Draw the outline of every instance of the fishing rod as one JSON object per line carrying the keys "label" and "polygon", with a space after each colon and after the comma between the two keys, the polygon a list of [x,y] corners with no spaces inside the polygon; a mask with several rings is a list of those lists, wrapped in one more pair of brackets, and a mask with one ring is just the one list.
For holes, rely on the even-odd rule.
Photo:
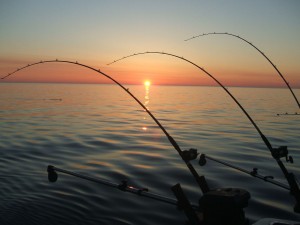
{"label": "fishing rod", "polygon": [[76,61],[76,62],[65,60],[61,60],[55,59],[57,60],[52,60],[40,61],[35,63],[29,64],[14,71],[1,78],[2,79],[6,79],[6,78],[11,76],[17,72],[32,66],[40,64],[51,63],[63,63],[72,64],[84,67],[94,71],[106,77],[112,81],[119,86],[137,102],[148,114],[155,122],[163,132],[166,136],[171,144],[175,149],[181,157],[192,174],[196,181],[202,192],[205,193],[209,191],[209,188],[204,176],[200,176],[194,168],[190,161],[191,158],[194,158],[193,152],[188,150],[186,150],[182,151],[177,143],[173,138],[166,130],[163,126],[149,110],[146,106],[131,93],[127,87],[126,89],[123,85],[113,78],[100,70],[90,66],[80,63]]}
{"label": "fishing rod", "polygon": [[110,180],[101,179],[77,173],[56,167],[52,165],[48,165],[47,169],[49,182],[56,182],[58,178],[57,172],[59,172],[93,182],[117,189],[126,192],[140,196],[159,201],[165,203],[177,206],[180,209],[184,210],[187,217],[192,224],[190,225],[201,225],[201,224],[196,212],[199,212],[199,206],[194,205],[189,202],[181,187],[179,183],[171,187],[171,189],[178,200],[176,200],[168,197],[153,193],[149,192],[149,188],[140,188],[129,185],[126,180],[121,181],[121,183],[117,183],[109,181]]}
{"label": "fishing rod", "polygon": [[269,183],[273,184],[282,188],[290,191],[290,190],[289,186],[277,181],[275,181],[273,176],[264,176],[258,173],[258,169],[257,168],[253,168],[252,171],[249,171],[245,169],[232,165],[226,162],[215,158],[207,155],[205,154],[201,154],[200,157],[199,161],[199,165],[202,166],[206,165],[207,160],[206,159],[213,161],[226,166],[234,169],[262,180]]}
{"label": "fishing rod", "polygon": [[287,81],[284,77],[283,75],[272,61],[257,47],[254,44],[242,37],[231,33],[225,32],[214,32],[212,33],[205,33],[195,36],[192,37],[184,40],[184,41],[188,41],[199,37],[210,35],[226,35],[235,37],[247,43],[257,50],[260,54],[264,56],[264,57],[273,67],[277,72],[278,74],[282,79],[289,89],[295,100],[299,108],[300,108],[300,104],[295,94]]}
{"label": "fishing rod", "polygon": [[[58,178],[58,176],[57,172],[63,173],[66,174],[86,180],[100,184],[114,188],[118,189],[122,191],[131,193],[137,195],[152,199],[169,204],[179,206],[179,204],[177,200],[168,197],[153,193],[149,192],[149,188],[140,188],[129,185],[127,181],[124,180],[120,182],[122,183],[117,183],[104,179],[100,179],[95,177],[89,176],[59,168],[52,165],[48,165],[47,169],[48,175],[48,180],[51,182],[56,182]],[[198,209],[198,206],[194,205],[192,205],[193,209]]]}
{"label": "fishing rod", "polygon": [[[132,57],[140,55],[151,54],[155,54],[171,56],[187,62],[198,68],[215,81],[232,99],[236,103],[246,116],[252,124],[259,134],[267,148],[268,148],[272,156],[276,161],[278,165],[283,173],[290,187],[291,194],[295,197],[297,203],[295,207],[294,206],[294,211],[300,212],[300,190],[294,174],[288,171],[281,160],[284,156],[287,159],[293,159],[288,154],[287,146],[281,146],[277,148],[273,148],[271,144],[267,138],[262,132],[254,121],[245,109],[239,102],[225,86],[210,73],[195,63],[183,57],[173,54],[164,52],[154,51],[148,51],[146,52],[135,53],[130,55],[125,56],[107,64],[110,65],[119,61]],[[287,160],[287,162],[292,162],[292,160]],[[196,157],[197,159],[197,152]]]}

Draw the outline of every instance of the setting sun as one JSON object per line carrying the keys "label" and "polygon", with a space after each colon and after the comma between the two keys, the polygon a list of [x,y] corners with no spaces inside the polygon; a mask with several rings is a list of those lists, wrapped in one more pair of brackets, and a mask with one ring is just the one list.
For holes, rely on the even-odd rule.
{"label": "setting sun", "polygon": [[147,79],[144,83],[144,85],[149,87],[151,84],[152,83],[148,80]]}

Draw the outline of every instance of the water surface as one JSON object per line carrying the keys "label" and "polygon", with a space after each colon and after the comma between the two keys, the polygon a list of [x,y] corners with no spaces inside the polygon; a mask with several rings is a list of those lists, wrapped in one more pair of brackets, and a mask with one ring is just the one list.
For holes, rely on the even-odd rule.
{"label": "water surface", "polygon": [[[147,199],[104,186],[61,174],[56,183],[48,183],[46,168],[50,164],[57,167],[119,183],[126,179],[131,185],[148,188],[152,192],[174,198],[170,187],[179,182],[193,203],[197,203],[201,193],[189,171],[161,130],[137,103],[119,87],[111,85],[29,84],[0,84],[0,224],[131,224],[185,224],[185,215],[173,206]],[[279,181],[286,183],[281,172],[257,132],[247,118],[222,89],[215,87],[193,87],[151,86],[147,89],[143,86],[128,86],[129,90],[154,114],[182,149],[196,148],[201,152],[248,170],[257,167],[262,175],[272,175]],[[300,159],[299,116],[277,116],[277,113],[294,113],[299,111],[288,89],[238,88],[229,88],[249,113],[274,147],[287,145],[295,162],[286,166],[299,178],[300,172]],[[285,190],[218,164],[210,161],[204,167],[200,167],[196,161],[192,163],[200,174],[205,176],[211,188],[222,187],[238,187],[246,189],[252,194],[246,213],[251,222],[266,217],[279,217],[285,219],[300,220],[300,216],[293,212],[294,200]],[[295,90],[296,95],[300,96],[299,90]]]}

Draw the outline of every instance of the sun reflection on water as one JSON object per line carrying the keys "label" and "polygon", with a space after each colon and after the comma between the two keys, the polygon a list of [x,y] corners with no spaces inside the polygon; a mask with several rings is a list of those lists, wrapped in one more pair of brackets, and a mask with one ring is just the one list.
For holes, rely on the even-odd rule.
{"label": "sun reflection on water", "polygon": [[[149,80],[146,80],[144,83],[145,90],[144,105],[147,109],[149,109],[148,105],[149,105],[150,100],[149,96],[151,83]],[[148,128],[146,125],[142,127],[143,132],[144,131],[147,131],[148,129]],[[145,115],[143,119],[146,120],[146,116]]]}

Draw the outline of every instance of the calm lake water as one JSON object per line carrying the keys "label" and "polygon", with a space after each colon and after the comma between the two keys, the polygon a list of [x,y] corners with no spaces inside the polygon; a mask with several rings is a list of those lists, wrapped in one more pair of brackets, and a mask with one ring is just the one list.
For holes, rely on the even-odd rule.
{"label": "calm lake water", "polygon": [[[7,84],[1,83],[0,89],[0,224],[14,225],[51,224],[118,224],[141,225],[185,224],[186,219],[184,214],[173,206],[120,191],[112,188],[59,173],[59,177],[56,183],[48,182],[46,169],[49,164],[64,169],[108,180],[118,183],[125,179],[133,186],[148,188],[152,192],[169,197],[174,198],[170,188],[177,183],[180,183],[191,201],[196,204],[202,193],[185,165],[161,130],[136,102],[118,86],[110,85],[42,84]],[[129,90],[154,114],[182,149],[196,148],[200,152],[248,170],[257,167],[262,175],[273,175],[277,181],[286,183],[284,177],[257,132],[239,108],[221,88],[210,87],[134,86],[128,86]],[[294,113],[299,111],[288,89],[236,88],[228,88],[245,108],[274,147],[286,145],[294,159],[294,164],[286,163],[287,168],[300,178],[300,116],[277,116],[277,113]],[[238,187],[246,189],[251,193],[249,205],[245,210],[248,218],[252,221],[267,217],[295,220],[300,220],[300,215],[293,213],[294,200],[286,190],[234,170],[211,161],[201,168],[195,160],[193,164],[199,174],[205,175],[210,187]],[[300,89],[294,91],[300,99]]]}

